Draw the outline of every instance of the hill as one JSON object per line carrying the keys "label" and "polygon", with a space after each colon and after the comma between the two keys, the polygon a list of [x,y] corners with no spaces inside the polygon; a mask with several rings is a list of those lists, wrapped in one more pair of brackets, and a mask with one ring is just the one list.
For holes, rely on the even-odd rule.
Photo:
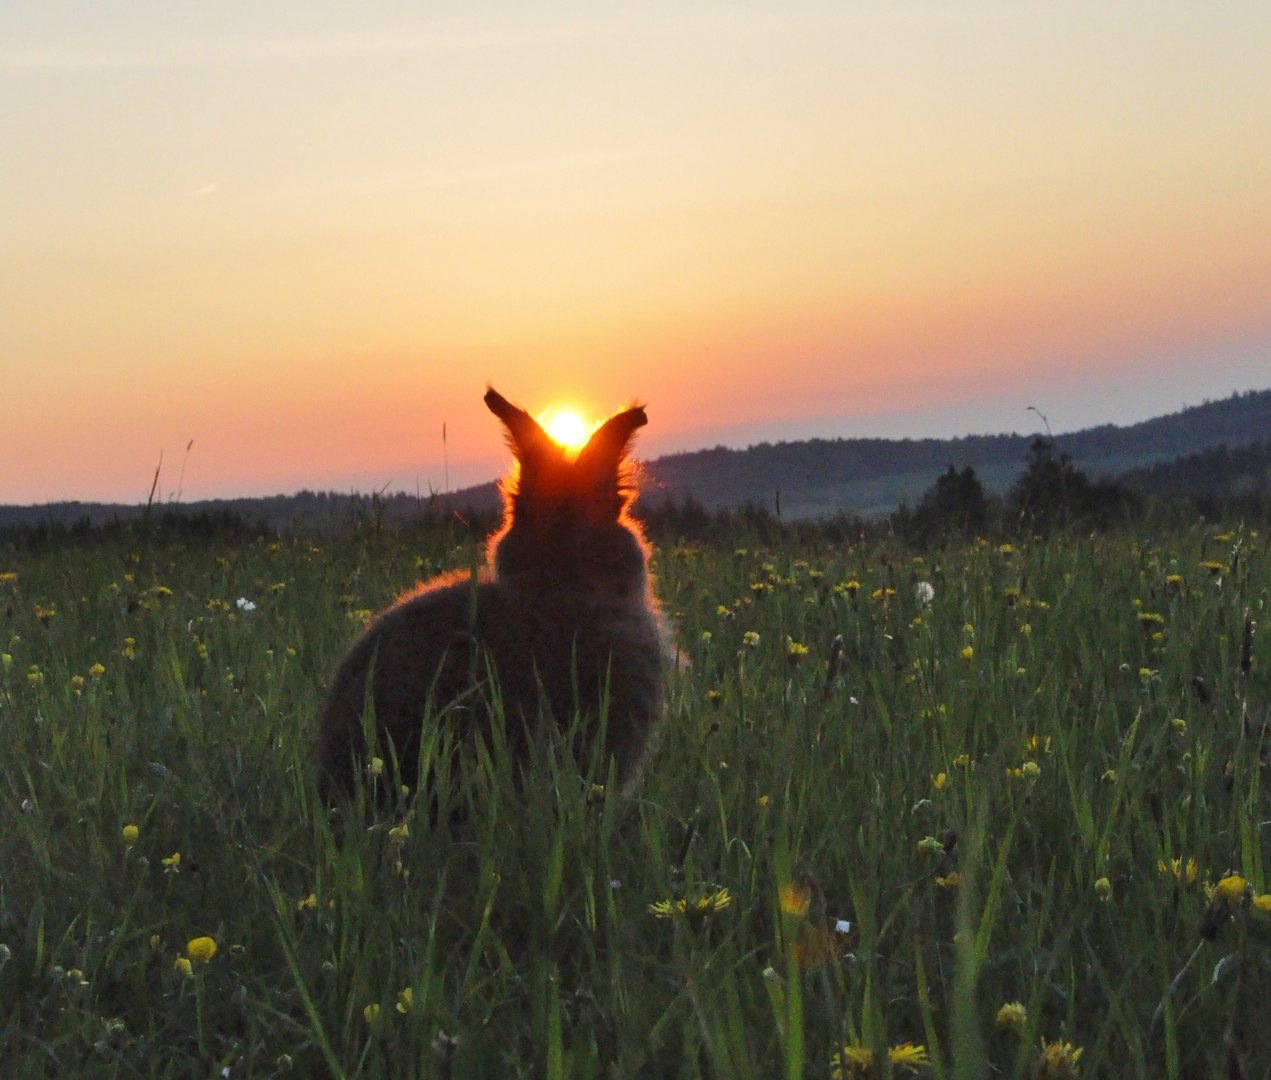
{"label": "hill", "polygon": [[[666,456],[644,463],[643,497],[655,506],[668,497],[678,501],[691,497],[712,511],[751,503],[774,508],[779,493],[781,514],[787,519],[812,519],[846,512],[868,518],[887,514],[904,502],[913,505],[949,465],[974,467],[988,490],[1002,494],[1022,468],[1031,434],[1012,433],[947,439],[818,439],[795,442],[763,443],[741,450],[721,447]],[[1266,452],[1251,449],[1271,434],[1271,390],[1246,392],[1129,426],[1105,425],[1056,436],[1056,449],[1069,454],[1078,467],[1096,477],[1125,474],[1128,483],[1150,495],[1211,493],[1214,470],[1233,470],[1232,493],[1266,490]],[[371,519],[397,525],[429,513],[497,513],[500,501],[493,481],[427,500],[403,493],[388,496],[303,492],[295,495],[185,503],[186,514],[230,515],[271,528],[337,533]],[[83,521],[99,524],[143,514],[145,506],[67,502],[36,506],[0,507],[0,529],[53,523],[67,528]]]}

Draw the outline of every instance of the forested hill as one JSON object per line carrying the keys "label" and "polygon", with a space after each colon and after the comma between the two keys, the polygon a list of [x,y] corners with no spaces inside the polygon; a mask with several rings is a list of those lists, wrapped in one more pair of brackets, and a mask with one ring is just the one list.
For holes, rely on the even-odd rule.
{"label": "forested hill", "polygon": [[[788,519],[823,517],[845,512],[865,517],[887,514],[904,501],[913,505],[949,465],[974,467],[989,490],[1003,493],[1022,469],[1030,435],[1008,434],[949,439],[834,439],[756,445],[744,450],[718,448],[667,456],[644,463],[643,497],[656,506],[668,496],[678,500],[690,495],[712,511],[752,503],[774,509],[779,491],[782,516]],[[1126,481],[1148,494],[1196,496],[1266,490],[1268,449],[1237,451],[1271,438],[1271,390],[1240,394],[1130,426],[1106,425],[1056,437],[1057,449],[1070,454],[1077,466],[1095,476],[1127,474]],[[415,519],[428,508],[429,500],[401,493],[381,498],[348,494],[302,492],[296,495],[197,502],[182,507],[187,514],[231,515],[277,529],[306,528],[321,532],[341,532],[358,521],[378,520],[393,524]],[[21,507],[0,507],[0,527],[107,522],[144,513],[144,506],[60,503]],[[431,505],[432,512],[497,512],[499,501],[496,485],[488,483],[438,497]],[[1216,476],[1230,477],[1215,490]]]}
{"label": "forested hill", "polygon": [[[713,510],[752,501],[773,507],[779,491],[782,514],[787,517],[819,517],[845,510],[865,516],[889,512],[903,500],[914,504],[948,465],[974,466],[988,489],[1002,493],[1019,473],[1031,435],[1010,434],[950,439],[839,439],[755,445],[745,450],[715,449],[667,456],[647,463],[646,498],[662,492],[678,498],[688,494]],[[1055,444],[1081,468],[1096,476],[1116,474],[1220,445],[1238,447],[1266,438],[1271,431],[1271,390],[1244,393],[1129,426],[1106,425],[1058,436]]]}

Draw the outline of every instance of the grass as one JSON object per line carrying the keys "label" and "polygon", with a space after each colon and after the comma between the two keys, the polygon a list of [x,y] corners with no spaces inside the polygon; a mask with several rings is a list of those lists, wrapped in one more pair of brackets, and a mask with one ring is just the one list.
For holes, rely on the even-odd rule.
{"label": "grass", "polygon": [[[0,550],[0,1073],[6,1076],[474,1076],[823,1077],[841,1075],[1066,1076],[1078,1047],[1080,1076],[1271,1076],[1271,1035],[1263,1019],[1271,991],[1267,667],[1256,633],[1271,582],[1266,536],[1202,525],[1163,532],[967,545],[921,554],[885,540],[833,547],[810,540],[765,546],[741,531],[725,545],[659,547],[655,568],[682,662],[669,676],[669,714],[637,798],[624,802],[597,762],[576,766],[563,738],[539,747],[520,786],[497,738],[450,761],[444,717],[424,734],[439,766],[435,790],[373,808],[393,769],[367,774],[359,805],[333,817],[316,801],[310,747],[327,677],[368,614],[420,576],[473,563],[472,546],[445,527],[319,541],[138,529]],[[208,961],[190,959],[187,943],[207,935],[217,947]],[[1007,1003],[1020,1003],[1014,1024],[996,1019]]]}

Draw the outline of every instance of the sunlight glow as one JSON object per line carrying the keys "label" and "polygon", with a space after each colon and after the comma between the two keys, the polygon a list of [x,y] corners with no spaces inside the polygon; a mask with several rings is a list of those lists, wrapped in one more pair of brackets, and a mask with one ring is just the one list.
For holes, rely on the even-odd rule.
{"label": "sunlight glow", "polygon": [[546,421],[545,427],[549,435],[554,441],[568,449],[576,451],[585,445],[589,433],[587,427],[577,415],[569,412],[559,412]]}

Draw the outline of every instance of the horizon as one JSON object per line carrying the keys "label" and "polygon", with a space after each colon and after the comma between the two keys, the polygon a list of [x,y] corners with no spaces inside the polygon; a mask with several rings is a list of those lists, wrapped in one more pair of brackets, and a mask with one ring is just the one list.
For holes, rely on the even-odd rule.
{"label": "horizon", "polygon": [[230,0],[213,10],[128,0],[105,10],[14,1],[0,10],[0,379],[5,394],[0,505],[146,500],[158,458],[185,501],[321,490],[473,486],[506,467],[499,428],[480,403],[487,381],[535,413],[552,406],[594,422],[634,398],[650,406],[638,457],[815,437],[949,437],[1027,429],[1035,405],[1058,432],[1135,422],[1267,384],[1271,361],[1271,200],[1271,8],[1248,1],[1208,7],[1071,5],[1045,11],[980,0],[952,9],[932,3],[653,3],[638,10],[555,0],[420,11],[399,2],[252,5]]}

